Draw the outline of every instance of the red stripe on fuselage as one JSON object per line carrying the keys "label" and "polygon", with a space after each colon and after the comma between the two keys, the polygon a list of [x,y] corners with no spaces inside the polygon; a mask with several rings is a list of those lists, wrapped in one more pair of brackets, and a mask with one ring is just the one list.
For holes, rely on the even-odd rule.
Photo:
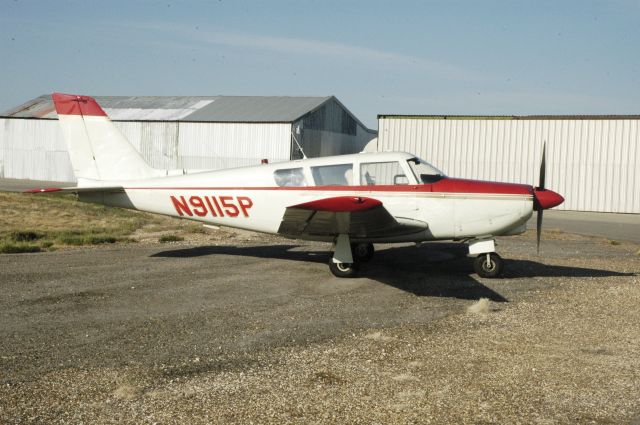
{"label": "red stripe on fuselage", "polygon": [[533,194],[533,190],[532,186],[520,184],[483,181],[463,179],[446,178],[430,185],[432,192],[447,193],[468,193],[491,194],[531,195]]}
{"label": "red stripe on fuselage", "polygon": [[279,190],[288,191],[334,191],[357,192],[415,192],[420,193],[427,192],[461,194],[493,194],[514,195],[533,196],[533,187],[521,184],[503,183],[449,178],[445,178],[435,183],[415,185],[379,185],[357,186],[318,186],[296,187],[223,187],[219,186],[213,187],[200,186],[196,187],[129,187],[125,190],[243,190],[250,190],[273,191]]}

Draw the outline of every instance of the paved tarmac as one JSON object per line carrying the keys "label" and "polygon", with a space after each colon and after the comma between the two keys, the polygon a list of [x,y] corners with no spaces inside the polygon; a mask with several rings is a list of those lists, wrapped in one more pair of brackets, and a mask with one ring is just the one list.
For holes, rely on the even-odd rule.
{"label": "paved tarmac", "polygon": [[[357,279],[337,279],[327,270],[329,244],[265,240],[198,246],[186,244],[127,244],[108,247],[71,249],[35,254],[0,255],[0,423],[419,423],[431,416],[430,423],[626,423],[640,412],[638,369],[638,265],[637,246],[612,245],[601,239],[550,233],[537,257],[533,235],[499,238],[499,250],[507,261],[503,279],[481,279],[475,275],[464,244],[436,243],[417,247],[404,245],[382,246]],[[477,317],[464,312],[481,297],[492,303]]]}
{"label": "paved tarmac", "polygon": [[[376,279],[336,279],[330,273],[327,265],[329,244],[281,242],[274,245],[240,246],[123,245],[114,247],[65,250],[37,255],[0,255],[0,280],[4,296],[0,302],[0,349],[6,357],[3,366],[7,378],[27,378],[65,366],[114,365],[130,362],[166,362],[204,350],[239,353],[285,345],[307,344],[378,325],[427,322],[464,308],[464,301],[485,297],[501,302],[523,290],[522,283],[498,281],[500,293],[470,276],[474,270],[463,245],[453,244],[387,249],[376,254],[381,266],[370,266],[367,273]],[[431,270],[429,286],[420,285],[424,274],[419,270]],[[406,265],[404,272],[397,273],[392,266]],[[452,281],[451,272],[458,276]]]}
{"label": "paved tarmac", "polygon": [[[560,230],[564,232],[577,234],[603,237],[615,241],[626,241],[640,243],[640,214],[623,214],[567,211],[553,210],[546,210],[543,216],[543,238],[544,236],[544,229],[555,230]],[[528,229],[536,229],[536,215],[535,211],[532,217],[527,224]]]}

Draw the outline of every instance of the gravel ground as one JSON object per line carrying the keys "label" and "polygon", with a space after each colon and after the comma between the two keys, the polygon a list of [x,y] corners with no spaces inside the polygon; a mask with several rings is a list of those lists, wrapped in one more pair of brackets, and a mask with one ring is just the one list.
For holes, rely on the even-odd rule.
{"label": "gravel ground", "polygon": [[476,277],[460,245],[432,244],[419,248],[399,246],[381,249],[359,279],[339,280],[328,274],[326,244],[303,244],[264,237],[230,236],[227,241],[240,244],[196,247],[185,244],[146,244],[16,255],[0,255],[0,371],[0,423],[544,423],[637,423],[640,412],[640,246],[628,244],[613,245],[606,240],[548,232],[539,258],[536,254],[532,234],[500,240],[499,251],[509,262],[503,279],[487,280]]}

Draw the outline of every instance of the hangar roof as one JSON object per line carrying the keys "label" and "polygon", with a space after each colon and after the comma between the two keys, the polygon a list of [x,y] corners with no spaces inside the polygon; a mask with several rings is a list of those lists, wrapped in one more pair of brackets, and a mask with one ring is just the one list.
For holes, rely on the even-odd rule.
{"label": "hangar roof", "polygon": [[[326,102],[334,98],[333,96],[319,97],[256,96],[93,96],[112,120],[155,121],[190,121],[213,122],[292,122],[313,111]],[[56,119],[57,115],[50,95],[43,95],[1,114],[3,117],[26,118],[45,118]]]}

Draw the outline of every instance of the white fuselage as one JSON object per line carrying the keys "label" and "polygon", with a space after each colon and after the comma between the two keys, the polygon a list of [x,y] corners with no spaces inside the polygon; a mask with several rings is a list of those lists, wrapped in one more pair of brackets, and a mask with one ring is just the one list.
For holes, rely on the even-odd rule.
{"label": "white fuselage", "polygon": [[[317,200],[341,196],[376,198],[399,221],[425,222],[427,230],[401,237],[377,238],[371,241],[381,242],[461,239],[520,233],[533,211],[533,195],[521,188],[510,193],[504,190],[475,190],[472,181],[459,181],[455,185],[442,183],[430,184],[420,183],[406,161],[413,156],[403,153],[372,153],[302,160],[234,169],[131,181],[118,181],[109,183],[124,187],[124,193],[80,194],[81,200],[134,209],[213,224],[267,233],[277,233],[285,211],[289,207]],[[395,185],[371,185],[364,181],[361,165],[377,162],[384,163],[397,161],[406,181]],[[317,185],[317,177],[311,169],[334,164],[352,164],[352,171],[345,185]],[[276,175],[284,170],[294,170],[300,174],[302,181],[293,186],[279,185]],[[322,237],[308,239],[327,240]]]}

